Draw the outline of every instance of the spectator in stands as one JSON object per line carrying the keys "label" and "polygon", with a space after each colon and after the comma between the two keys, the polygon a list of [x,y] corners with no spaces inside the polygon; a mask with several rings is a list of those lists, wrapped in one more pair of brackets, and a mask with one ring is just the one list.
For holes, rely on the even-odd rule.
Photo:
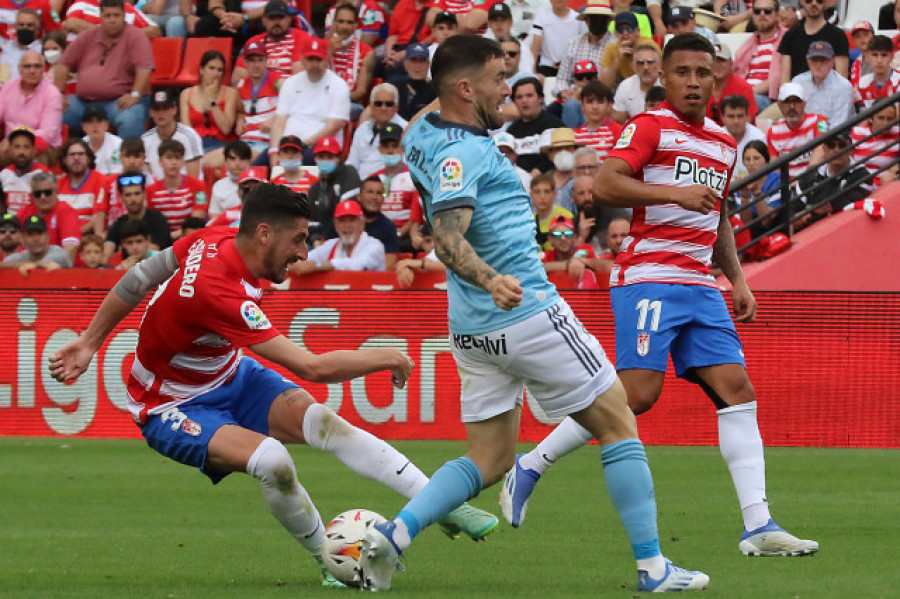
{"label": "spectator in stands", "polygon": [[104,262],[108,262],[121,243],[121,231],[126,222],[133,220],[143,221],[150,233],[152,249],[164,249],[172,244],[169,225],[167,219],[161,212],[147,207],[145,199],[145,188],[146,178],[144,174],[138,171],[131,171],[127,170],[116,177],[116,183],[119,196],[125,209],[125,214],[116,219],[108,229],[104,246]]}
{"label": "spectator in stands", "polygon": [[507,132],[502,131],[494,134],[493,139],[498,150],[507,157],[513,165],[520,179],[525,190],[529,190],[532,177],[529,173],[516,164],[518,156],[516,152],[516,138]]}
{"label": "spectator in stands", "polygon": [[[339,3],[349,4],[354,10],[356,24],[355,30],[359,32],[355,35],[362,43],[374,49],[382,45],[385,40],[383,34],[387,26],[387,19],[384,11],[378,2],[374,0],[345,0]],[[334,30],[334,23],[337,4],[328,9],[325,20],[326,35],[332,34]]]}
{"label": "spectator in stands", "polygon": [[[62,23],[63,29],[69,34],[76,36],[87,30],[97,27],[101,22],[101,10],[98,0],[77,0],[66,10],[66,18]],[[124,2],[123,6],[125,23],[140,30],[150,39],[162,37],[162,31],[156,24],[130,2]]]}
{"label": "spectator in stands", "polygon": [[249,145],[252,155],[251,161],[261,155],[265,155],[270,145],[269,135],[275,116],[279,91],[285,80],[279,72],[267,69],[267,47],[261,40],[251,40],[245,45],[242,57],[246,70],[246,75],[238,80],[236,86],[242,108],[238,113],[235,131],[240,135],[240,139]]}
{"label": "spectator in stands", "polygon": [[603,56],[608,45],[615,42],[615,35],[609,31],[609,25],[613,17],[612,11],[608,0],[588,0],[586,6],[579,15],[578,20],[587,22],[588,32],[573,38],[567,38],[568,42],[565,53],[560,63],[555,89],[556,93],[566,100],[573,96],[575,88],[574,81],[574,67],[579,61],[590,60],[596,65],[603,65]]}
{"label": "spectator in stands", "polygon": [[105,214],[98,212],[98,207],[105,205],[105,196],[108,183],[106,176],[96,170],[94,154],[87,141],[77,138],[70,138],[63,146],[61,152],[61,167],[64,173],[58,182],[58,198],[72,207],[77,211],[82,234],[93,233],[101,236],[105,231]]}
{"label": "spectator in stands", "polygon": [[457,16],[454,13],[443,11],[435,16],[434,22],[432,28],[432,43],[428,45],[429,55],[429,60],[431,61],[438,46],[448,38],[459,33]]}
{"label": "spectator in stands", "polygon": [[288,78],[280,90],[276,114],[271,130],[269,156],[273,167],[277,162],[278,144],[284,135],[293,135],[299,137],[306,148],[304,155],[304,164],[313,165],[313,156],[308,148],[314,148],[321,139],[333,136],[340,145],[343,140],[343,128],[350,118],[350,95],[347,83],[327,67],[327,42],[317,38],[310,38],[304,51],[302,60],[305,70]]}
{"label": "spectator in stands", "polygon": [[826,140],[823,144],[825,151],[824,162],[816,167],[807,171],[798,181],[798,191],[802,200],[807,208],[812,208],[812,212],[799,219],[800,226],[807,226],[824,218],[832,213],[841,211],[846,206],[867,197],[873,189],[871,185],[867,184],[868,172],[863,165],[855,165],[851,167],[851,153],[848,149],[851,143],[850,133],[842,132]]}
{"label": "spectator in stands", "polygon": [[384,73],[390,73],[402,64],[408,44],[415,42],[425,42],[430,38],[431,32],[426,22],[431,5],[431,0],[400,0],[394,7],[390,17],[388,37],[385,42]]}
{"label": "spectator in stands", "polygon": [[806,55],[812,43],[816,41],[827,41],[834,49],[835,68],[840,75],[847,79],[849,72],[849,44],[845,32],[840,28],[827,22],[824,11],[824,5],[818,0],[804,0],[805,19],[786,32],[779,44],[778,51],[782,56],[781,78],[783,84],[809,69]]}
{"label": "spectator in stands", "polygon": [[578,242],[575,226],[571,219],[560,214],[550,225],[548,235],[551,249],[543,251],[541,259],[546,272],[566,272],[573,281],[577,283],[580,289],[598,289],[597,273],[608,273],[612,266],[609,261],[597,259],[593,247],[589,244]]}
{"label": "spectator in stands", "polygon": [[142,10],[147,18],[151,21],[163,32],[165,37],[172,38],[185,38],[188,34],[188,20],[196,22],[196,17],[193,16],[193,2],[184,2],[180,0],[149,0],[143,4]]}
{"label": "spectator in stands", "polygon": [[[784,116],[767,131],[767,140],[770,154],[773,159],[782,154],[788,154],[815,138],[827,132],[830,126],[826,117],[819,114],[806,112],[805,92],[799,84],[791,82],[781,86],[778,98],[778,104],[781,112]],[[790,174],[792,178],[799,175],[806,170],[810,163],[811,158],[810,154],[804,154],[791,161],[790,168]]]}
{"label": "spectator in stands", "polygon": [[601,81],[590,81],[581,89],[580,100],[586,123],[574,130],[575,140],[578,145],[591,147],[597,151],[602,161],[621,135],[623,127],[612,118],[613,90]]}
{"label": "spectator in stands", "polygon": [[[4,3],[4,18],[0,19],[0,40],[15,40],[19,46],[29,46],[34,39],[40,39],[40,32],[46,33],[60,29],[58,18],[53,8],[48,0],[24,0],[20,2],[11,0]],[[29,15],[28,21],[20,21],[19,16],[24,10],[24,15]],[[37,15],[38,27],[35,27],[32,19],[32,15]],[[25,30],[31,32],[26,34]]]}
{"label": "spectator in stands", "polygon": [[574,176],[574,153],[577,149],[574,131],[567,127],[562,127],[551,130],[550,137],[547,144],[541,147],[541,152],[546,153],[553,165],[552,169],[547,172],[553,176],[556,191],[555,204],[574,213],[575,205],[572,198],[572,183]]}
{"label": "spectator in stands", "polygon": [[[741,158],[745,146],[751,141],[755,140],[766,141],[765,134],[758,128],[750,123],[748,111],[749,104],[744,96],[736,95],[724,96],[720,104],[720,108],[723,124],[737,144],[737,156]],[[741,160],[738,160],[734,170],[734,176],[741,177],[747,174]]]}
{"label": "spectator in stands", "polygon": [[[532,42],[530,49],[537,73],[545,77],[557,76],[561,63],[568,53],[570,40],[580,39],[585,32],[586,25],[580,22],[579,14],[568,6],[566,0],[550,0],[550,7],[535,13],[531,34]],[[594,1],[591,10],[599,16],[605,15],[608,20],[613,14],[607,5]],[[582,56],[578,60],[591,60],[598,65],[602,54],[602,48],[595,50],[594,56]],[[603,39],[606,33],[599,25],[594,25],[596,33],[592,39]],[[608,9],[608,14],[604,14],[603,8]]]}
{"label": "spectator in stands", "polygon": [[164,141],[172,140],[177,141],[184,147],[183,173],[195,178],[200,178],[200,164],[203,153],[203,142],[199,135],[193,128],[176,120],[178,109],[178,100],[175,94],[168,90],[154,91],[150,108],[150,114],[155,126],[142,134],[141,138],[145,150],[147,162],[154,179],[162,179],[163,171],[159,161],[159,149]]}
{"label": "spectator in stands", "polygon": [[871,67],[864,59],[863,55],[866,51],[871,40],[874,36],[875,32],[871,24],[867,21],[857,21],[850,30],[852,43],[855,47],[850,49],[849,53],[850,65],[850,81],[855,86],[858,84],[860,76],[871,71]]}
{"label": "spectator in stands", "polygon": [[249,146],[241,140],[229,142],[223,149],[226,174],[212,186],[208,215],[210,222],[217,216],[232,208],[240,206],[240,200],[238,194],[238,181],[241,174],[248,168],[251,158],[251,151]]}
{"label": "spectator in stands", "polygon": [[294,191],[308,194],[311,186],[318,181],[318,177],[303,167],[303,148],[301,140],[295,136],[284,136],[281,141],[279,147],[279,163],[284,171],[270,180],[274,183],[288,186]]}
{"label": "spectator in stands", "polygon": [[371,270],[385,270],[385,249],[382,243],[365,232],[365,218],[360,204],[354,200],[344,200],[339,203],[334,212],[334,227],[337,233],[337,238],[327,240],[309,252],[307,260],[295,262],[289,269],[291,273],[298,275],[336,270],[356,271]]}
{"label": "spectator in stands", "polygon": [[54,84],[64,95],[70,72],[76,72],[78,76],[75,95],[67,96],[68,105],[62,118],[72,133],[79,131],[85,108],[92,103],[101,103],[120,137],[138,136],[143,132],[147,114],[145,95],[148,91],[150,76],[155,66],[149,39],[135,27],[126,23],[123,0],[100,0],[101,25],[84,32],[68,45],[54,70]]}
{"label": "spectator in stands", "polygon": [[36,136],[28,127],[17,127],[10,132],[4,143],[7,148],[11,163],[0,172],[0,183],[5,194],[5,205],[8,212],[16,214],[23,208],[31,203],[31,179],[37,172],[50,172],[45,166],[35,160],[36,149],[35,144]]}
{"label": "spectator in stands", "polygon": [[[362,182],[358,198],[365,220],[365,232],[371,237],[381,242],[384,247],[385,255],[385,270],[392,270],[397,260],[397,254],[400,250],[397,226],[381,211],[386,198],[384,182],[377,175],[373,175]],[[324,233],[327,239],[338,237],[333,220]]]}
{"label": "spectator in stands", "polygon": [[729,47],[725,44],[715,43],[716,59],[713,69],[713,90],[707,108],[707,117],[712,119],[719,124],[722,124],[721,108],[720,103],[724,97],[735,95],[742,96],[747,100],[749,108],[749,116],[754,119],[758,112],[754,94],[750,85],[741,77],[734,73],[732,55]]}
{"label": "spectator in stands", "polygon": [[824,115],[832,126],[841,124],[855,115],[854,90],[849,81],[834,70],[835,63],[834,50],[827,41],[814,41],[809,47],[807,54],[809,70],[796,76],[792,81],[800,85],[804,90],[804,94],[807,99],[807,109],[812,112]]}
{"label": "spectator in stands", "polygon": [[655,85],[648,90],[645,99],[645,111],[654,110],[658,108],[666,99],[666,92],[664,87],[657,85]]}
{"label": "spectator in stands", "polygon": [[370,94],[369,110],[372,118],[361,121],[354,134],[347,160],[347,164],[354,167],[361,178],[365,178],[383,167],[381,156],[379,152],[379,132],[387,123],[392,123],[404,128],[408,122],[397,113],[399,101],[399,93],[396,87],[389,83],[381,83],[373,88]]}
{"label": "spectator in stands", "polygon": [[[762,177],[746,185],[738,192],[734,196],[740,218],[745,224],[749,224],[751,238],[755,238],[765,235],[775,220],[779,218],[785,226],[786,231],[785,213],[781,210],[782,204],[780,191],[781,179],[779,171],[775,170]],[[746,144],[740,157],[747,175],[752,175],[766,168],[770,161],[769,147],[763,142],[758,140],[753,140]]]}
{"label": "spectator in stands", "polygon": [[614,23],[616,40],[607,45],[600,63],[601,69],[599,79],[613,90],[619,83],[635,74],[633,57],[635,49],[641,45],[649,45],[658,49],[658,45],[652,38],[642,36],[638,24],[637,16],[631,10],[616,14]]}
{"label": "spectator in stands", "polygon": [[85,133],[83,140],[88,143],[95,157],[95,169],[105,175],[117,174],[123,170],[120,158],[120,150],[122,143],[122,138],[109,132],[109,122],[107,114],[102,105],[96,104],[86,108],[83,115],[82,129]]}
{"label": "spectator in stands", "polygon": [[546,108],[547,112],[561,119],[566,126],[573,129],[582,126],[586,120],[580,104],[581,91],[588,82],[598,79],[598,67],[592,62],[587,60],[578,62],[575,66],[573,77],[575,85],[575,91],[569,98],[563,101],[559,98]]}
{"label": "spectator in stands", "polygon": [[265,4],[262,22],[265,32],[251,37],[243,47],[243,52],[236,62],[232,77],[232,84],[236,84],[243,79],[248,77],[247,63],[248,49],[254,47],[253,55],[267,57],[266,66],[268,70],[286,78],[303,70],[302,55],[304,48],[308,45],[310,37],[308,33],[291,26],[292,18],[287,4],[282,0],[270,0]]}
{"label": "spectator in stands", "polygon": [[264,15],[265,6],[260,2],[243,3],[232,0],[209,0],[205,3],[197,3],[197,19],[187,19],[187,27],[189,34],[198,37],[232,37],[234,48],[241,47],[248,39],[251,33]]}
{"label": "spectator in stands", "polygon": [[398,90],[399,98],[398,113],[407,121],[423,108],[436,99],[436,91],[428,78],[430,63],[428,50],[426,46],[420,43],[413,43],[407,47],[403,64],[406,74],[389,80]]}
{"label": "spectator in stands", "polygon": [[115,267],[120,270],[126,270],[134,266],[139,262],[153,255],[157,251],[152,249],[151,242],[150,233],[146,224],[140,220],[129,220],[124,223],[120,230],[121,240],[121,260]]}
{"label": "spectator in stands", "polygon": [[667,32],[673,35],[677,35],[687,33],[696,33],[706,38],[713,44],[719,43],[718,35],[710,29],[706,27],[697,25],[694,12],[690,6],[675,6],[670,10],[667,23]]}
{"label": "spectator in stands", "polygon": [[488,11],[487,1],[482,0],[435,0],[432,4],[426,20],[429,26],[433,26],[434,19],[439,12],[447,11],[456,14],[460,32],[466,34],[475,34],[482,35],[487,31]]}
{"label": "spectator in stands", "polygon": [[[30,50],[23,53],[19,62],[21,76],[7,81],[0,90],[0,123],[5,131],[10,132],[19,127],[27,127],[33,132],[38,153],[42,161],[51,164],[55,161],[57,150],[62,144],[62,96],[52,83],[43,76],[43,59],[40,52]],[[7,142],[0,142],[0,160],[7,162],[11,159]]]}
{"label": "spectator in stands", "polygon": [[573,197],[576,207],[575,215],[573,219],[578,236],[578,243],[589,243],[599,248],[603,246],[609,223],[616,218],[630,217],[630,210],[622,208],[615,208],[598,204],[593,201],[592,186],[593,177],[580,175],[573,182]]}
{"label": "spectator in stands", "polygon": [[39,13],[35,10],[30,8],[22,8],[15,13],[15,34],[12,39],[0,38],[0,85],[10,80],[21,77],[20,65],[25,51],[32,51],[41,54],[41,25]]}
{"label": "spectator in stands", "polygon": [[607,252],[599,256],[599,258],[614,261],[616,258],[624,241],[629,234],[630,230],[630,220],[626,218],[615,218],[610,221],[605,239],[605,245],[608,250]]}
{"label": "spectator in stands", "polygon": [[174,240],[179,237],[182,223],[186,217],[207,217],[208,203],[205,184],[201,180],[183,174],[185,148],[179,141],[173,139],[163,140],[158,149],[158,156],[163,176],[152,184],[146,187],[146,199],[148,207],[162,212],[168,222],[171,235]]}
{"label": "spectator in stands", "polygon": [[412,251],[411,237],[414,229],[418,229],[421,217],[421,199],[403,159],[403,150],[401,143],[403,129],[394,123],[388,123],[379,131],[379,153],[384,167],[373,175],[380,178],[384,186],[385,198],[382,211],[397,227],[401,251]]}
{"label": "spectator in stands", "polygon": [[225,160],[221,153],[209,154],[222,148],[236,137],[234,133],[238,110],[239,100],[238,92],[233,88],[222,83],[225,67],[225,57],[216,50],[210,50],[201,55],[198,84],[182,91],[180,95],[180,115],[181,123],[193,129],[201,137],[203,153],[207,155],[201,160],[201,166],[212,168],[219,168]]}
{"label": "spectator in stands", "polygon": [[359,193],[360,179],[356,170],[341,160],[341,146],[334,137],[323,137],[316,144],[313,150],[315,161],[319,171],[319,180],[310,187],[309,196],[312,214],[309,240],[311,244],[322,239],[324,230],[331,223],[335,209],[339,202],[356,197]]}
{"label": "spectator in stands", "polygon": [[[258,186],[266,182],[266,168],[261,166],[251,166],[241,173],[238,180],[238,194],[239,202],[238,206],[230,208],[209,221],[209,226],[228,226],[237,228],[240,223],[243,204],[244,200],[251,191]],[[185,222],[196,220],[196,217],[189,217]],[[184,235],[185,226],[183,222],[182,229]]]}
{"label": "spectator in stands", "polygon": [[206,227],[207,225],[205,219],[193,217],[188,217],[182,225],[182,237],[190,234]]}
{"label": "spectator in stands", "polygon": [[61,268],[69,268],[73,265],[70,253],[58,245],[50,243],[50,237],[45,219],[37,214],[25,218],[22,228],[22,243],[24,250],[6,257],[0,264],[0,268],[17,268],[24,277],[32,269],[42,269],[49,272]]}
{"label": "spectator in stands", "polygon": [[[522,56],[531,54],[522,45],[519,40],[510,36],[498,39],[504,54],[505,74],[507,78],[507,84],[511,87],[520,77],[527,76],[534,76],[533,64],[531,69],[524,69],[520,66],[525,62],[531,62],[531,59],[526,59]],[[511,98],[507,98],[507,103],[511,102]]]}
{"label": "spectator in stands", "polygon": [[890,96],[900,90],[900,71],[891,67],[894,54],[893,44],[888,36],[878,35],[873,37],[868,46],[864,55],[864,59],[871,68],[870,72],[861,75],[856,86],[855,97],[857,106],[861,108],[870,108],[876,100]]}
{"label": "spectator in stands", "polygon": [[[57,30],[46,33],[42,39],[42,54],[45,62],[44,67],[45,75],[52,80],[53,76],[51,70],[61,57],[63,52],[68,44],[65,32],[61,30]],[[74,94],[74,79],[71,79],[69,87]]]}
{"label": "spectator in stands", "polygon": [[358,10],[353,4],[343,3],[336,7],[328,44],[328,60],[334,72],[346,82],[350,91],[351,111],[350,121],[357,121],[363,109],[363,105],[368,97],[375,68],[375,54],[372,47],[362,42],[357,34]]}
{"label": "spectator in stands", "polygon": [[14,215],[10,213],[3,213],[0,217],[0,262],[9,256],[20,251],[21,247],[21,224],[18,218]]}
{"label": "spectator in stands", "polygon": [[589,176],[593,177],[597,175],[601,162],[601,158],[599,152],[591,146],[584,146],[575,151],[575,168],[576,176]]}
{"label": "spectator in stands", "polygon": [[544,102],[543,87],[537,77],[522,77],[512,86],[512,97],[520,117],[508,127],[507,132],[513,135],[517,141],[518,165],[532,175],[549,170],[552,166],[550,159],[540,152],[540,148],[549,142],[550,130],[564,126],[561,120],[544,111]]}
{"label": "spectator in stands", "polygon": [[537,225],[537,241],[543,250],[551,249],[548,237],[549,225],[554,222],[559,215],[563,215],[571,219],[573,216],[572,212],[555,204],[556,189],[553,177],[548,173],[542,173],[534,176],[531,182],[530,195]]}
{"label": "spectator in stands", "polygon": [[[394,269],[397,275],[398,285],[401,288],[407,288],[411,286],[415,278],[415,272],[446,272],[446,267],[436,256],[435,252],[432,250],[423,258],[411,258],[400,260],[396,263]],[[513,2],[518,0],[509,0]]]}
{"label": "spectator in stands", "polygon": [[647,92],[653,87],[658,85],[661,68],[661,56],[657,49],[648,45],[640,45],[635,48],[633,60],[636,74],[623,81],[616,90],[614,97],[612,118],[622,125],[628,119],[639,113],[644,111]]}
{"label": "spectator in stands", "polygon": [[57,194],[57,182],[54,174],[47,172],[35,173],[30,182],[32,202],[18,211],[17,216],[23,224],[23,231],[27,230],[25,226],[29,217],[36,215],[43,219],[45,229],[48,234],[48,240],[50,244],[61,246],[69,255],[70,260],[74,262],[75,255],[81,239],[81,230],[78,214],[75,209],[65,202],[61,202]]}
{"label": "spectator in stands", "polygon": [[759,111],[765,110],[776,99],[781,80],[782,61],[778,49],[781,40],[787,29],[779,24],[778,15],[778,0],[755,0],[752,9],[753,13],[752,20],[755,30],[752,34],[738,49],[735,57],[734,72],[745,79],[752,86]]}
{"label": "spectator in stands", "polygon": [[[125,207],[120,197],[117,182],[117,177],[114,173],[108,179],[104,201],[95,207],[95,215],[98,220],[103,223],[103,230],[107,230],[118,218],[126,213]],[[143,172],[145,185],[152,183],[154,179],[147,169],[143,143],[139,137],[123,138],[120,150],[120,159],[123,171]]]}
{"label": "spectator in stands", "polygon": [[109,268],[105,262],[103,251],[104,239],[100,236],[93,234],[85,234],[82,238],[78,253],[85,268],[97,269],[100,268]]}
{"label": "spectator in stands", "polygon": [[[900,135],[900,128],[895,123],[897,116],[897,106],[892,104],[883,108],[874,115],[866,123],[855,126],[851,131],[851,138],[854,144],[858,144],[853,151],[852,158],[854,163],[864,165],[869,173],[874,173],[894,162],[900,157],[900,148],[896,143]],[[879,175],[872,181],[875,186],[881,186],[883,177]],[[869,140],[865,139],[874,133]]]}

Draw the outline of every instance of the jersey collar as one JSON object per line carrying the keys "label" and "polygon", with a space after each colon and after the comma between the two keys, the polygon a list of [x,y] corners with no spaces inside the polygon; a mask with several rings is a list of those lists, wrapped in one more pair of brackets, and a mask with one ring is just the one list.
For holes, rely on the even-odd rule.
{"label": "jersey collar", "polygon": [[429,124],[437,128],[444,129],[456,128],[464,130],[476,135],[488,137],[489,135],[488,131],[482,128],[456,122],[444,120],[440,117],[437,111],[429,113],[424,117]]}

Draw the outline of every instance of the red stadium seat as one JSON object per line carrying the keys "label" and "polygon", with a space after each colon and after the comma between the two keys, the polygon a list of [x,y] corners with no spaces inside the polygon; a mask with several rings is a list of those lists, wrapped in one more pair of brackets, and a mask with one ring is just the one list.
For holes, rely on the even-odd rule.
{"label": "red stadium seat", "polygon": [[185,47],[184,57],[181,68],[178,74],[168,85],[179,87],[189,87],[197,84],[199,79],[199,68],[202,55],[208,50],[217,50],[222,53],[225,58],[225,71],[221,80],[226,84],[230,81],[232,64],[231,63],[232,42],[231,38],[188,38]]}
{"label": "red stadium seat", "polygon": [[156,38],[151,40],[154,59],[156,67],[151,77],[151,85],[155,87],[170,86],[181,68],[184,43],[184,38]]}

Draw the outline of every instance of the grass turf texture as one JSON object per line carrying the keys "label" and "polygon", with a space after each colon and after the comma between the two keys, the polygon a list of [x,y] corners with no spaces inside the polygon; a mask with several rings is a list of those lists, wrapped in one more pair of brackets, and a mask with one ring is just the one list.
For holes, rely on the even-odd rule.
{"label": "grass turf texture", "polygon": [[[216,597],[335,597],[351,591],[320,588],[317,568],[301,547],[281,529],[264,507],[256,481],[244,475],[232,475],[214,489],[200,473],[160,457],[139,441],[0,438],[0,597]],[[820,541],[822,552],[809,558],[746,558],[737,551],[742,526],[730,478],[716,448],[649,447],[648,452],[655,477],[664,552],[679,565],[705,570],[713,579],[703,598],[896,597],[898,577],[894,562],[900,527],[896,505],[900,492],[900,453],[888,450],[768,449],[769,497],[775,517],[788,529]],[[423,532],[406,555],[407,572],[394,577],[393,596],[430,597],[633,597],[636,576],[624,532],[601,483],[596,446],[574,452],[545,475],[532,501],[523,527],[516,531],[503,522],[485,543],[450,541],[433,528]],[[331,457],[303,446],[291,448],[302,481],[326,520],[345,509],[364,507],[392,517],[404,501],[378,484],[352,474]],[[395,443],[427,473],[463,451],[462,443],[429,441]],[[496,485],[472,503],[499,515]]]}

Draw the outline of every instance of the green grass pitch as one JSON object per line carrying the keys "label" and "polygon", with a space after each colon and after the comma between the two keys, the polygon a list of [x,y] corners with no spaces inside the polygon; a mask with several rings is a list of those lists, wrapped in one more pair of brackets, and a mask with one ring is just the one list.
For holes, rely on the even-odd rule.
{"label": "green grass pitch", "polygon": [[[356,591],[320,588],[315,564],[279,526],[264,508],[256,481],[236,474],[214,488],[200,473],[160,457],[139,441],[0,438],[0,593],[1,598],[109,597],[114,598],[338,597]],[[897,560],[900,543],[900,452],[888,450],[768,449],[769,498],[774,516],[784,527],[820,542],[820,554],[805,558],[744,558],[736,548],[742,526],[729,476],[716,448],[649,447],[648,452],[655,479],[664,552],[679,565],[706,570],[712,580],[704,598],[886,598],[900,595]],[[596,446],[580,449],[548,472],[531,502],[524,526],[516,531],[503,522],[485,543],[446,540],[436,528],[425,531],[407,553],[406,572],[395,577],[392,595],[400,597],[634,597],[635,572],[624,532],[603,488]],[[392,492],[343,468],[334,458],[305,447],[291,448],[300,477],[326,519],[348,508],[367,507],[391,518],[404,502]],[[461,442],[396,442],[426,473],[464,451]],[[496,486],[472,502],[499,515]]]}

